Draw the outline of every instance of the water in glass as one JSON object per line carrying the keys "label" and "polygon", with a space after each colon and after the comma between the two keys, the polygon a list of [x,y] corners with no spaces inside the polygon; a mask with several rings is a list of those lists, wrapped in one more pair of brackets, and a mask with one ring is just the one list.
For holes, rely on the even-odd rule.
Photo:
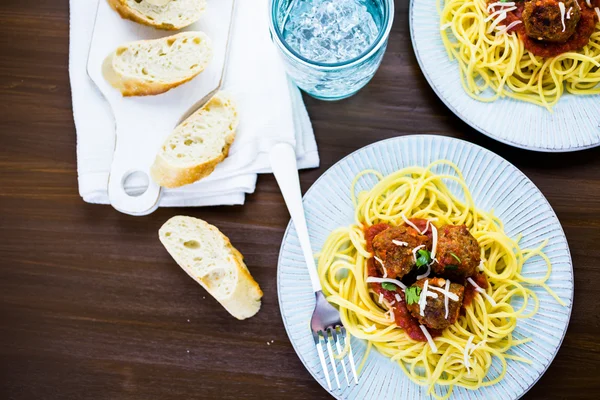
{"label": "water in glass", "polygon": [[272,0],[274,33],[282,39],[279,45],[292,51],[282,51],[287,71],[298,86],[313,96],[321,99],[334,100],[345,98],[355,93],[372,78],[380,64],[385,51],[389,29],[393,16],[393,0]]}

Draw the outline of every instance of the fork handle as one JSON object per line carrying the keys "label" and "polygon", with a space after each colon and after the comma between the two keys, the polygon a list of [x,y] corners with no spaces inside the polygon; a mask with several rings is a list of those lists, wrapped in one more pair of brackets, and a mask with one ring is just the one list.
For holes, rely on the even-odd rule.
{"label": "fork handle", "polygon": [[318,275],[310,242],[303,205],[295,152],[293,147],[289,144],[285,143],[279,143],[272,147],[270,154],[270,161],[273,172],[282,193],[296,230],[303,252],[314,292],[318,292],[322,289]]}

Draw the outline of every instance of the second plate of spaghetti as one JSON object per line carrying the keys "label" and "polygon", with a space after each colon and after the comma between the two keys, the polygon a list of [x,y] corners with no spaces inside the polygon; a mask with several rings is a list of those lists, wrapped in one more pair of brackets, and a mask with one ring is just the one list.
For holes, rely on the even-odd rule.
{"label": "second plate of spaghetti", "polygon": [[482,133],[511,145],[532,150],[552,152],[576,151],[600,145],[600,0],[412,0],[410,13],[411,35],[415,52],[423,73],[436,93],[455,114]]}
{"label": "second plate of spaghetti", "polygon": [[[397,138],[377,143],[350,155],[326,172],[307,193],[304,200],[309,231],[318,262],[319,274],[327,299],[339,309],[345,326],[352,337],[351,343],[358,365],[360,384],[331,392],[335,397],[344,399],[419,398],[519,398],[539,379],[558,351],[569,321],[573,292],[572,266],[566,238],[553,211],[539,190],[515,167],[487,150],[463,141],[429,135]],[[289,226],[282,245],[278,273],[278,289],[283,319],[292,343],[307,368],[324,387],[324,379],[308,325],[314,304],[314,297],[294,228]]]}

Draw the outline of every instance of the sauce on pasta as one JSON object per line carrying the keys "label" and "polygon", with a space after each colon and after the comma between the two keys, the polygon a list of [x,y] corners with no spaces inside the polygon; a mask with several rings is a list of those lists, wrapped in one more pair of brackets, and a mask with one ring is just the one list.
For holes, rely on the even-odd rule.
{"label": "sauce on pasta", "polygon": [[[550,261],[543,251],[547,241],[542,238],[539,245],[531,249],[520,248],[520,237],[507,237],[501,220],[492,213],[477,209],[459,168],[447,161],[438,161],[426,167],[409,167],[386,176],[376,171],[367,170],[357,176],[352,186],[351,196],[355,207],[355,222],[347,227],[341,227],[330,233],[318,256],[318,272],[327,300],[339,308],[341,319],[349,334],[367,342],[367,351],[357,370],[362,369],[372,348],[395,362],[414,383],[427,386],[429,394],[437,398],[449,398],[455,385],[474,390],[500,382],[506,374],[508,361],[529,363],[528,359],[513,354],[511,349],[530,340],[513,337],[518,319],[529,318],[537,312],[539,301],[534,286],[547,291],[558,303],[565,305],[546,283],[552,271]],[[447,234],[457,234],[466,228],[480,247],[480,256],[470,259],[481,262],[467,280],[444,280],[434,276],[434,259],[445,247],[455,249],[442,238],[442,226],[455,226]],[[424,248],[430,249],[430,271],[421,274],[426,278],[415,277],[416,272],[393,267],[381,249],[381,240],[403,232],[403,226],[413,226],[423,236],[407,236],[406,241],[397,241],[397,246],[410,248],[419,240],[427,244]],[[444,322],[447,318],[452,323],[439,331],[423,325],[438,322],[427,314],[429,303],[427,293],[432,294],[442,314],[433,316]],[[548,270],[542,278],[529,276],[523,270],[525,263],[535,257],[541,260]],[[356,183],[366,174],[374,175],[379,181],[371,190],[357,194],[353,191]],[[455,320],[451,315],[451,306],[443,316],[444,301],[452,296],[463,304]],[[445,185],[449,180],[462,191],[462,201]],[[500,359],[501,370],[488,375],[493,359]],[[454,254],[461,259],[472,252],[459,248],[460,254]],[[405,261],[404,254],[394,249],[394,255]],[[438,167],[448,172],[438,175],[433,172]],[[408,291],[420,284],[421,292]],[[515,297],[522,300],[516,304],[511,301]],[[419,317],[419,306],[426,312]],[[415,252],[415,256],[426,258],[424,254]],[[429,289],[423,285],[424,280],[430,285]],[[414,300],[409,305],[408,296]],[[467,240],[463,245],[471,247]]]}

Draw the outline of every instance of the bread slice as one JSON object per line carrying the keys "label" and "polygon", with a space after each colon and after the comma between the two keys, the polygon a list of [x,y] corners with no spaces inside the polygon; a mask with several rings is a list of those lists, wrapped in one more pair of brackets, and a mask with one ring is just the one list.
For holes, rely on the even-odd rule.
{"label": "bread slice", "polygon": [[178,30],[187,26],[199,20],[206,8],[206,0],[108,0],[111,7],[119,13],[122,17],[146,25],[152,26],[159,29],[170,30]]}
{"label": "bread slice", "polygon": [[251,317],[259,311],[261,305],[262,291],[251,275],[243,261],[243,256],[231,244],[228,238],[215,227],[200,219],[182,216],[175,216],[166,222],[159,230],[159,238],[169,253],[185,272],[202,286],[234,317],[241,320]]}
{"label": "bread slice", "polygon": [[189,117],[174,130],[172,134],[168,136],[158,153],[150,171],[153,179],[158,185],[169,188],[174,188],[193,183],[211,174],[219,163],[228,156],[229,149],[235,138],[235,132],[238,122],[238,116],[236,107],[228,95],[223,92],[217,92],[204,106]]}
{"label": "bread slice", "polygon": [[134,96],[155,95],[163,93],[192,79],[204,70],[212,58],[212,43],[209,37],[201,32],[185,32],[159,39],[138,41],[125,44],[119,47],[105,59],[103,66],[104,76],[111,85],[120,90],[123,96]]}

